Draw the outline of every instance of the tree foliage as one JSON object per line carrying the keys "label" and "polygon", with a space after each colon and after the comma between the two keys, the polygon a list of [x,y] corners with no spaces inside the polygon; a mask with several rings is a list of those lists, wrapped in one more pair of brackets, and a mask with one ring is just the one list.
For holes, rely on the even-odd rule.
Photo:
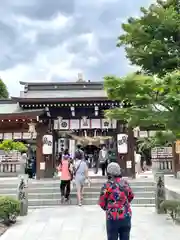
{"label": "tree foliage", "polygon": [[152,148],[156,147],[167,146],[171,146],[173,141],[175,140],[175,138],[174,134],[170,131],[164,132],[166,131],[157,131],[154,136],[150,137],[140,138],[137,139],[138,151],[141,152],[152,149]]}
{"label": "tree foliage", "polygon": [[25,152],[27,151],[27,147],[24,143],[20,142],[16,142],[12,140],[4,140],[0,145],[0,149],[8,152],[12,150],[16,150],[20,152]]}
{"label": "tree foliage", "polygon": [[119,101],[125,104],[122,108],[116,108],[108,110],[105,114],[109,118],[123,120],[133,127],[138,126],[144,126],[149,127],[153,125],[158,125],[163,127],[164,129],[172,131],[175,136],[179,136],[180,132],[180,71],[176,71],[166,74],[164,77],[160,78],[155,77],[146,75],[134,74],[129,75],[123,78],[118,78],[113,76],[109,76],[105,77],[105,89],[107,92],[109,99]]}
{"label": "tree foliage", "polygon": [[180,67],[180,0],[168,0],[162,1],[158,0],[156,4],[152,4],[148,9],[141,8],[141,16],[136,18],[132,17],[128,19],[127,23],[121,24],[124,31],[122,35],[118,37],[118,42],[117,47],[125,46],[127,57],[131,63],[141,67],[142,71],[147,74],[155,74],[159,76],[162,76],[166,74],[166,72],[171,72]]}
{"label": "tree foliage", "polygon": [[0,80],[0,99],[7,99],[9,96],[9,94],[6,86],[2,80],[1,78]]}

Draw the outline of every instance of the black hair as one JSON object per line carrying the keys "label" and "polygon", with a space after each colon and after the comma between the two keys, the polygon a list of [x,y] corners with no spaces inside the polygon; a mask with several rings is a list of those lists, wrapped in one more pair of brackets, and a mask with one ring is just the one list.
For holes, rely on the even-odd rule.
{"label": "black hair", "polygon": [[117,176],[113,176],[107,173],[107,176],[108,180],[111,180],[115,178],[122,178],[122,175],[121,174]]}
{"label": "black hair", "polygon": [[82,160],[83,158],[83,152],[79,150],[75,152],[75,158],[79,160]]}
{"label": "black hair", "polygon": [[65,149],[64,151],[64,155],[69,155],[69,153],[68,149]]}

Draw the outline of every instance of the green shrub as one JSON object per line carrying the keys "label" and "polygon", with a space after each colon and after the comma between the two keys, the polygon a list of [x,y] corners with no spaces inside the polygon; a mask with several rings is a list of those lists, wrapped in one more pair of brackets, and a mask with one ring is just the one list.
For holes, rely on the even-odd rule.
{"label": "green shrub", "polygon": [[180,201],[176,200],[166,200],[162,202],[160,206],[160,208],[166,212],[166,213],[170,215],[173,221],[178,222],[180,221]]}
{"label": "green shrub", "polygon": [[3,222],[4,224],[8,225],[12,224],[16,222],[16,219],[20,212],[20,202],[14,198],[6,196],[1,196],[0,199],[0,218]]}

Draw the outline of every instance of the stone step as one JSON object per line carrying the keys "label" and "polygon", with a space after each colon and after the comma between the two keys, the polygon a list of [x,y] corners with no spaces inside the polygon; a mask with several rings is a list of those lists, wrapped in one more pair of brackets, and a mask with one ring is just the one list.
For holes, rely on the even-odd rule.
{"label": "stone step", "polygon": [[[32,210],[36,209],[49,208],[49,209],[53,208],[51,209],[58,208],[60,207],[59,203],[58,205],[48,206],[50,205],[37,206],[33,205],[35,206],[29,206],[30,211],[32,208]],[[132,207],[134,208],[139,207],[137,208],[141,207],[145,208],[144,207],[150,208],[149,207],[151,208],[156,206],[155,205],[154,203],[152,204],[134,204],[133,202]],[[63,206],[61,207],[65,207],[67,206]]]}
{"label": "stone step", "polygon": [[[60,192],[56,192],[52,193],[30,193],[28,194],[28,198],[33,200],[34,199],[57,199],[57,200],[61,198]],[[155,193],[153,192],[139,192],[135,193],[135,199],[142,198],[151,198],[155,196]],[[87,199],[93,198],[91,199],[96,198],[98,199],[99,195],[99,192],[84,192],[84,198],[89,198]],[[15,193],[9,193],[5,194],[2,195],[5,195],[10,196],[16,198],[17,196],[17,194]],[[73,191],[71,193],[71,198],[76,198],[76,193],[77,192]]]}
{"label": "stone step", "polygon": [[[28,187],[31,189],[44,188],[44,187],[49,188],[58,188],[60,186],[60,182],[55,182],[53,183],[36,183],[38,184],[33,183],[29,183]],[[130,183],[130,186],[133,188],[141,187],[146,188],[154,187],[154,183],[150,182],[151,183],[143,183],[133,182],[135,183]],[[13,189],[17,188],[18,184],[18,183],[11,184],[13,183],[7,184],[8,183],[4,184],[0,184],[0,190],[2,189],[6,189],[8,188]],[[101,188],[103,184],[103,183],[92,182],[91,185],[91,187]]]}
{"label": "stone step", "polygon": [[[44,198],[46,199],[29,199],[28,204],[29,202],[29,206],[48,206],[61,205],[60,200],[58,199],[48,199]],[[132,205],[135,204],[142,204],[146,205],[151,204],[155,204],[155,199],[153,198],[138,198],[133,200]],[[86,205],[96,205],[98,201],[98,199],[96,198],[86,198],[83,200],[83,204]],[[70,205],[76,205],[77,203],[77,199],[75,198],[71,198],[71,202]]]}
{"label": "stone step", "polygon": [[[60,186],[53,186],[49,187],[43,186],[41,187],[28,187],[28,192],[31,193],[37,193],[35,194],[42,193],[50,193],[59,192],[60,190]],[[143,186],[133,186],[132,189],[134,193],[139,192],[154,192],[154,186],[145,187]],[[17,192],[17,186],[12,188],[6,186],[6,188],[0,188],[0,195],[5,195],[9,193],[9,194],[13,193],[12,194]],[[85,186],[84,191],[87,192],[100,192],[101,187],[95,187],[93,186],[89,187]],[[71,190],[74,191],[75,191],[75,189]]]}
{"label": "stone step", "polygon": [[[59,180],[53,180],[55,179],[49,180],[34,180],[30,179],[29,182],[29,187],[32,188],[39,188],[43,186],[50,187],[52,187],[59,186],[60,182]],[[147,187],[154,186],[154,182],[153,181],[136,179],[134,180],[130,180],[128,181],[131,187],[132,186],[142,186]],[[18,181],[16,180],[8,180],[6,181],[0,182],[0,189],[3,188],[13,188],[17,187],[18,183]],[[102,185],[107,179],[91,179],[91,185],[95,187],[96,186],[101,187]]]}

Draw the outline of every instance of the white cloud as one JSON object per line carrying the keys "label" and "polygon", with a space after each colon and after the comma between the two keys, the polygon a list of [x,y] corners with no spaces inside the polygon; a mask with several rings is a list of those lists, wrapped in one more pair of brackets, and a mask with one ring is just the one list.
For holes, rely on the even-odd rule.
{"label": "white cloud", "polygon": [[[71,81],[75,80],[78,72],[82,72],[82,69],[76,68],[72,68],[71,64],[72,60],[76,58],[76,55],[68,52],[66,48],[66,44],[56,47],[53,49],[44,51],[43,53],[39,53],[35,59],[33,63],[27,64],[20,64],[12,69],[8,69],[4,71],[0,71],[0,75],[1,77],[7,85],[11,96],[18,96],[20,87],[19,81],[32,82],[47,82],[52,81],[54,76],[61,76],[65,81],[68,79]],[[97,60],[93,58],[89,58],[89,62],[92,64]]]}
{"label": "white cloud", "polygon": [[63,28],[67,27],[68,24],[71,24],[73,19],[71,17],[65,16],[59,13],[55,16],[54,16],[49,20],[44,21],[40,20],[31,20],[28,18],[24,16],[20,16],[16,17],[16,15],[13,16],[15,23],[19,25],[18,26],[32,29],[41,30],[50,30],[48,29],[60,30]]}
{"label": "white cloud", "polygon": [[76,79],[78,72],[82,72],[87,79],[96,80],[102,79],[105,74],[111,74],[123,75],[134,69],[125,58],[124,50],[116,48],[116,40],[121,30],[120,24],[130,16],[136,15],[141,5],[146,5],[155,0],[138,0],[136,4],[134,0],[123,1],[121,0],[75,0],[60,0],[49,0],[6,0],[1,3],[0,13],[1,17],[0,22],[0,77],[4,80],[8,87],[10,94],[14,96],[19,95],[20,86],[18,81],[54,81],[58,81],[59,79],[72,81]]}

